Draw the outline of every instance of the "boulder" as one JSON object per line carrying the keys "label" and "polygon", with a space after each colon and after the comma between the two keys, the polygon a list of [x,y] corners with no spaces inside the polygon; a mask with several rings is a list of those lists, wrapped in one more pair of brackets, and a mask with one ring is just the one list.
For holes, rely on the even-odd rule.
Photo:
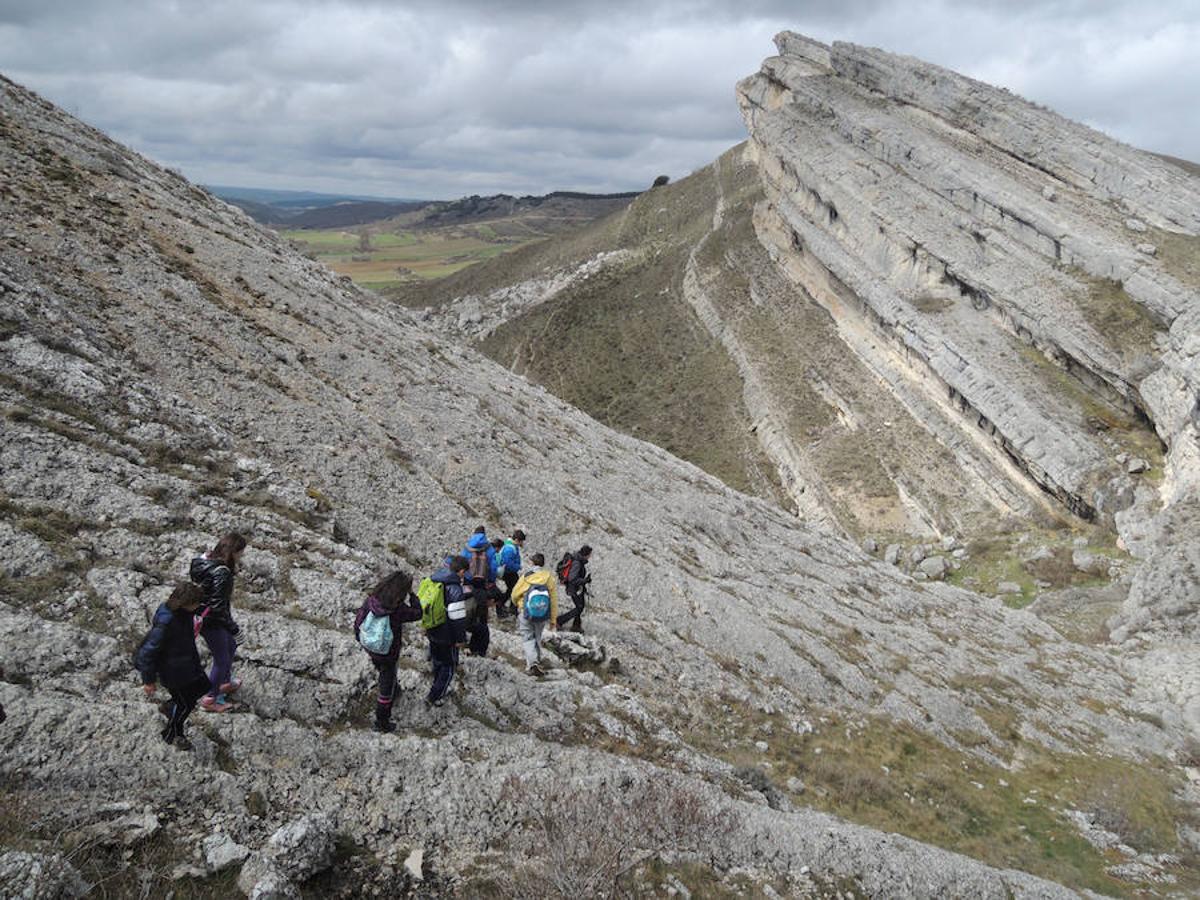
{"label": "boulder", "polygon": [[274,833],[261,850],[248,858],[238,879],[238,886],[250,897],[292,897],[288,885],[298,884],[330,866],[334,860],[336,833],[332,820],[324,814],[309,814],[282,827]]}
{"label": "boulder", "polygon": [[1106,557],[1095,554],[1085,549],[1075,549],[1072,553],[1072,563],[1075,569],[1081,572],[1092,575],[1103,575],[1107,573],[1109,566],[1109,561]]}
{"label": "boulder", "polygon": [[944,578],[948,568],[945,558],[941,556],[933,556],[922,560],[918,566],[918,570],[932,580],[940,580]]}
{"label": "boulder", "polygon": [[17,851],[9,851],[0,854],[0,896],[25,900],[64,900],[82,897],[91,889],[71,863],[58,854],[41,854]]}
{"label": "boulder", "polygon": [[246,847],[235,842],[226,834],[218,832],[205,837],[202,846],[205,862],[209,871],[218,872],[233,865],[239,864],[245,861],[250,854],[250,850]]}

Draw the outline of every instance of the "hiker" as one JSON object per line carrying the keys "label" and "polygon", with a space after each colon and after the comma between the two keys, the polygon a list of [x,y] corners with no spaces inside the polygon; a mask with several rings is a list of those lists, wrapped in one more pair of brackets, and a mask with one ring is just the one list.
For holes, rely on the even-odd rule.
{"label": "hiker", "polygon": [[456,556],[444,567],[422,582],[418,592],[422,613],[421,621],[429,641],[430,659],[433,665],[434,678],[425,702],[432,706],[440,706],[452,682],[459,660],[459,652],[466,640],[467,596],[464,580],[469,565],[466,557]]}
{"label": "hiker", "polygon": [[373,731],[389,734],[396,729],[391,720],[397,677],[398,656],[401,648],[403,623],[420,620],[422,612],[418,599],[412,592],[412,576],[407,572],[395,571],[377,584],[357,612],[354,625],[355,638],[365,649],[378,673],[378,694]]}
{"label": "hiker", "polygon": [[526,538],[522,529],[515,529],[508,540],[504,541],[498,553],[498,575],[504,588],[497,606],[497,617],[501,618],[515,609],[511,606],[514,587],[521,575],[522,562],[520,552]]}
{"label": "hiker", "polygon": [[573,609],[557,617],[557,624],[560,629],[568,622],[575,620],[571,630],[576,633],[583,633],[582,616],[586,602],[587,586],[591,580],[587,567],[593,549],[585,543],[577,553],[564,555],[557,568],[557,578],[564,585],[568,596],[574,605]]}
{"label": "hiker", "polygon": [[191,560],[190,578],[203,589],[204,599],[200,612],[199,634],[203,637],[212,655],[212,666],[210,674],[210,691],[200,702],[201,708],[209,712],[225,712],[232,708],[227,696],[240,689],[242,681],[232,677],[232,664],[241,630],[232,617],[231,604],[234,574],[248,542],[238,533],[229,533],[221,537],[213,550]]}
{"label": "hiker", "polygon": [[479,526],[471,536],[463,553],[469,564],[466,577],[471,588],[472,603],[468,604],[469,610],[466,626],[469,637],[467,648],[472,655],[486,656],[490,641],[490,629],[488,623],[488,608],[494,603],[497,593],[495,584],[498,570],[495,551],[488,540],[483,526]]}
{"label": "hiker", "polygon": [[194,584],[181,582],[154,613],[151,629],[136,652],[134,664],[142,678],[144,694],[152,697],[160,680],[171,696],[171,702],[160,704],[160,710],[169,719],[162,733],[163,740],[182,749],[191,749],[185,734],[186,720],[200,699],[210,690],[210,678],[204,671],[196,646],[193,615],[205,601],[204,591]]}
{"label": "hiker", "polygon": [[518,632],[521,638],[526,664],[526,673],[541,677],[545,671],[540,667],[542,635],[547,623],[552,632],[556,630],[557,592],[553,573],[544,568],[545,562],[543,554],[537,553],[530,558],[534,568],[522,575],[512,589],[512,595],[517,611]]}

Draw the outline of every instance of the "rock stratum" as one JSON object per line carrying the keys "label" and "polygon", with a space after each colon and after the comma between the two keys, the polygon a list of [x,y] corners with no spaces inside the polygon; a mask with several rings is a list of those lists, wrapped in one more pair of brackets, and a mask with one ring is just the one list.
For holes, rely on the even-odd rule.
{"label": "rock stratum", "polygon": [[[0,880],[5,895],[230,896],[484,895],[915,896],[1039,897],[1149,890],[1186,897],[1200,886],[1195,427],[1195,178],[1000,92],[911,60],[781,35],[779,55],[739,88],[751,141],[680,184],[652,190],[606,222],[449,282],[474,289],[431,311],[412,313],[330,274],[237,211],[9,82],[0,82],[0,561],[0,785],[4,798]],[[419,635],[406,636],[395,736],[368,731],[372,668],[353,640],[350,617],[374,579],[397,565],[425,572],[481,522],[500,532],[521,524],[547,556],[587,540],[598,548],[587,640],[559,642],[544,681],[522,674],[516,635],[495,628],[493,659],[468,659],[445,707],[424,708],[425,662]],[[245,630],[240,711],[195,717],[190,755],[166,746],[130,671],[130,652],[192,554],[232,527],[252,541],[233,602]],[[900,569],[845,540],[865,519],[891,517],[895,533],[948,539],[999,515],[1033,518],[1043,510],[1121,537],[1132,553],[1113,585],[1067,589],[1026,610]],[[625,355],[693,380],[646,387],[666,410],[728,411],[687,442],[726,433],[734,450],[714,458],[752,497],[659,447],[614,430],[463,345],[464,333],[531,375],[559,316],[605,316],[605,303],[664,328],[645,344],[616,329],[604,365],[626,379]],[[1121,608],[1107,630],[1087,624],[1097,602]],[[851,452],[867,461],[833,477]]]}

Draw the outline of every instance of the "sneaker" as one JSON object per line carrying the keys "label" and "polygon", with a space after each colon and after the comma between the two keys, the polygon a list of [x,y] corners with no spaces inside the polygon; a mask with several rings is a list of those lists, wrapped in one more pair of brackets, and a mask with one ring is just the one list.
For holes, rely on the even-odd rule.
{"label": "sneaker", "polygon": [[241,679],[235,678],[229,682],[219,685],[219,691],[221,695],[230,694],[234,693],[239,690],[243,683]]}
{"label": "sneaker", "polygon": [[226,712],[232,709],[232,704],[226,702],[224,695],[219,695],[215,697],[211,696],[206,696],[200,701],[199,705],[204,711],[217,713]]}

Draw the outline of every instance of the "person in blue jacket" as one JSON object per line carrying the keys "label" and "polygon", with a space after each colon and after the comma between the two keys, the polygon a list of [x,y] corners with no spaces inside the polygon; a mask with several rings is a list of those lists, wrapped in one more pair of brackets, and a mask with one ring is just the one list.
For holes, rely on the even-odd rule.
{"label": "person in blue jacket", "polygon": [[468,560],[460,555],[450,559],[447,565],[432,575],[430,579],[443,585],[447,621],[425,631],[430,645],[430,658],[433,666],[434,678],[425,703],[439,707],[452,682],[459,659],[459,651],[466,641],[466,609],[468,597],[464,579],[468,564]]}
{"label": "person in blue jacket", "polygon": [[468,652],[478,656],[486,656],[490,643],[490,634],[488,610],[497,597],[496,582],[498,575],[497,555],[487,538],[485,527],[481,525],[472,534],[463,552],[463,556],[468,562],[467,578],[474,601],[466,626],[469,635]]}
{"label": "person in blue jacket", "polygon": [[526,538],[522,529],[516,529],[508,540],[504,541],[498,555],[498,573],[500,580],[497,586],[503,584],[502,594],[497,602],[497,618],[501,618],[511,612],[516,613],[511,604],[512,591],[520,577],[522,568],[521,549]]}
{"label": "person in blue jacket", "polygon": [[180,583],[165,602],[155,611],[151,629],[136,652],[134,664],[142,679],[144,692],[148,698],[156,692],[157,682],[161,681],[170,694],[172,700],[159,708],[169,718],[161,736],[166,743],[189,749],[185,733],[185,722],[199,700],[209,692],[211,682],[201,664],[196,646],[193,614],[204,604],[205,596],[203,590],[195,584]]}

